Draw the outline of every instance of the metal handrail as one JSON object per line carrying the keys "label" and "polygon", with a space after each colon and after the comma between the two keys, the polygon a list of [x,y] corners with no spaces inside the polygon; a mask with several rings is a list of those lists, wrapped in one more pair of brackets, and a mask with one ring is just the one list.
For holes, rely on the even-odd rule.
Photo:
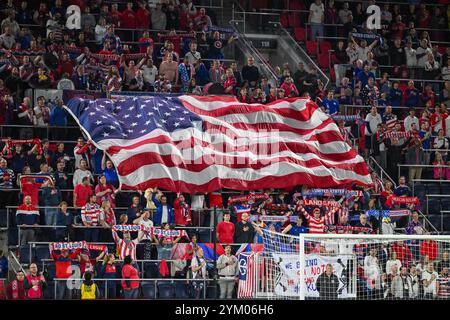
{"label": "metal handrail", "polygon": [[393,179],[389,176],[389,175],[383,168],[376,160],[373,156],[370,156],[370,161],[371,159],[372,163],[376,164],[377,168],[379,169],[381,173],[380,177],[383,182],[383,176],[386,176],[391,183],[392,183],[395,189],[397,186]]}
{"label": "metal handrail", "polygon": [[324,88],[325,88],[329,85],[330,80],[322,70],[316,63],[303,49],[292,36],[286,29],[280,27],[280,31],[284,33],[291,41],[294,45],[296,49],[300,51],[303,55],[305,58],[306,56],[308,60],[307,64],[309,65],[313,65],[314,67],[317,71],[320,76],[325,80],[324,83]]}

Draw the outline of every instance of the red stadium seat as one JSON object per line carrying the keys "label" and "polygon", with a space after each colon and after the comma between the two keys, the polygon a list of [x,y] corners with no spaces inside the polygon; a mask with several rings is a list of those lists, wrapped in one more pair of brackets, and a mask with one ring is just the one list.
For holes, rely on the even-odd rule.
{"label": "red stadium seat", "polygon": [[328,41],[320,41],[319,44],[320,53],[327,53],[328,55],[328,51],[331,50],[331,43]]}
{"label": "red stadium seat", "polygon": [[301,21],[300,14],[295,12],[291,12],[289,15],[289,26],[293,28],[299,27],[301,25]]}
{"label": "red stadium seat", "polygon": [[280,16],[280,22],[283,28],[289,28],[289,13],[287,12],[282,12]]}
{"label": "red stadium seat", "polygon": [[294,37],[296,41],[301,42],[305,42],[306,40],[306,30],[303,28],[299,27],[294,29]]}
{"label": "red stadium seat", "polygon": [[334,69],[335,68],[330,68],[329,73],[330,73],[330,77],[333,82],[336,82],[336,75]]}
{"label": "red stadium seat", "polygon": [[317,43],[314,41],[308,41],[310,40],[306,41],[306,49],[308,54],[312,56],[317,56]]}
{"label": "red stadium seat", "polygon": [[318,63],[320,67],[320,68],[328,70],[330,65],[329,61],[329,57],[328,53],[320,53],[318,57]]}
{"label": "red stadium seat", "polygon": [[333,54],[335,53],[331,54],[331,63],[334,64],[338,64],[338,61],[335,54]]}

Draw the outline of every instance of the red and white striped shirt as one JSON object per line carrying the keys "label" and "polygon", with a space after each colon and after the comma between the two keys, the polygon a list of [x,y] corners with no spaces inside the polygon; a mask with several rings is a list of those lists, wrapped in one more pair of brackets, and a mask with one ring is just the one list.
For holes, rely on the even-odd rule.
{"label": "red and white striped shirt", "polygon": [[99,225],[99,221],[100,217],[101,209],[98,205],[99,204],[89,204],[90,203],[87,204],[81,208],[81,214],[83,223],[89,223],[93,226],[95,226]]}
{"label": "red and white striped shirt", "polygon": [[310,215],[303,207],[299,207],[299,209],[305,217],[307,219],[308,223],[309,233],[314,234],[322,234],[324,233],[324,229],[325,221],[331,217],[339,208],[337,207],[330,210],[325,216],[321,217],[318,219]]}
{"label": "red and white striped shirt", "polygon": [[450,297],[450,287],[449,282],[450,284],[450,278],[449,276],[443,277],[444,276],[439,276],[439,277],[437,280],[439,284],[438,298],[447,299]]}
{"label": "red and white striped shirt", "polygon": [[138,238],[137,238],[133,240],[124,240],[120,238],[117,234],[117,232],[113,230],[112,233],[114,240],[115,241],[117,245],[117,249],[119,256],[119,260],[124,260],[125,257],[129,255],[131,256],[133,260],[136,260],[136,249],[137,245],[139,242]]}

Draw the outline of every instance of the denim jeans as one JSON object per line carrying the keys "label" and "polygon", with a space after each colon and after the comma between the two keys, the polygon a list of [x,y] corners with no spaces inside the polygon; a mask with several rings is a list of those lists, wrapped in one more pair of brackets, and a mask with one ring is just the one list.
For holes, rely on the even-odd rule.
{"label": "denim jeans", "polygon": [[127,299],[137,299],[139,294],[139,289],[133,289],[129,290],[123,290],[124,294],[124,298]]}
{"label": "denim jeans", "polygon": [[100,229],[96,228],[86,228],[84,231],[84,240],[87,242],[98,242],[99,237],[99,233]]}
{"label": "denim jeans", "polygon": [[46,208],[45,211],[45,221],[46,225],[52,226],[56,225],[57,221],[58,208]]}
{"label": "denim jeans", "polygon": [[[311,23],[311,40],[315,41],[317,36],[323,37],[324,32],[324,28],[323,24],[321,24]],[[320,40],[322,40],[321,38]]]}
{"label": "denim jeans", "polygon": [[67,281],[61,280],[56,282],[56,298],[57,300],[70,299],[72,298],[72,291],[68,286]]}

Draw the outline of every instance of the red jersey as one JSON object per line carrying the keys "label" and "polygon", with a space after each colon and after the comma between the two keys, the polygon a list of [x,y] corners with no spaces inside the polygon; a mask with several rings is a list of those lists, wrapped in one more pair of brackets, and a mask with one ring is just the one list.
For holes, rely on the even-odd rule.
{"label": "red jersey", "polygon": [[69,278],[72,274],[72,260],[76,258],[79,254],[81,250],[77,248],[77,250],[70,254],[66,257],[64,257],[60,254],[57,254],[53,251],[51,251],[51,255],[54,261],[55,261],[56,273],[56,278],[65,279]]}
{"label": "red jersey", "polygon": [[123,28],[132,29],[136,29],[137,27],[137,21],[135,12],[132,10],[126,9],[121,13],[120,18],[120,27]]}
{"label": "red jersey", "polygon": [[235,228],[234,224],[230,222],[221,221],[217,226],[218,239],[219,243],[233,243],[233,239]]}
{"label": "red jersey", "polygon": [[177,225],[181,225],[185,226],[189,224],[191,224],[191,214],[189,205],[180,203],[179,199],[177,198],[174,202],[173,209],[174,207],[174,216],[175,224]]}
{"label": "red jersey", "polygon": [[209,194],[210,203],[210,207],[212,208],[215,206],[219,207],[217,208],[222,208],[223,206],[223,202],[221,193],[217,192],[213,192]]}
{"label": "red jersey", "polygon": [[136,24],[137,28],[145,29],[149,28],[150,24],[150,12],[146,9],[140,7],[136,12]]}
{"label": "red jersey", "polygon": [[37,183],[25,182],[25,181],[21,183],[21,185],[22,193],[24,197],[26,196],[30,196],[32,205],[38,205],[39,194],[39,190],[41,186],[42,185]]}
{"label": "red jersey", "polygon": [[153,39],[149,37],[141,37],[138,42],[139,42],[139,45],[140,53],[146,53],[148,47],[153,47],[154,43]]}
{"label": "red jersey", "polygon": [[438,255],[438,247],[435,241],[429,240],[425,240],[427,241],[423,241],[420,246],[420,252],[421,256],[423,256],[428,255],[430,261],[434,261],[437,259]]}
{"label": "red jersey", "polygon": [[87,203],[89,196],[93,194],[93,192],[91,186],[85,186],[81,184],[79,184],[74,188],[74,192],[76,195],[76,201],[75,206],[78,207],[82,207]]}
{"label": "red jersey", "polygon": [[401,261],[402,265],[408,267],[409,265],[409,261],[412,261],[412,255],[410,250],[407,245],[399,246],[396,242],[393,246],[392,244],[392,250],[396,252],[397,258],[398,259]]}
{"label": "red jersey", "polygon": [[125,289],[138,289],[139,287],[139,281],[136,281],[136,279],[139,279],[139,275],[138,270],[131,265],[132,264],[127,264],[123,266],[122,271],[122,278],[130,279],[130,287],[128,287],[125,280],[122,281],[122,288]]}

